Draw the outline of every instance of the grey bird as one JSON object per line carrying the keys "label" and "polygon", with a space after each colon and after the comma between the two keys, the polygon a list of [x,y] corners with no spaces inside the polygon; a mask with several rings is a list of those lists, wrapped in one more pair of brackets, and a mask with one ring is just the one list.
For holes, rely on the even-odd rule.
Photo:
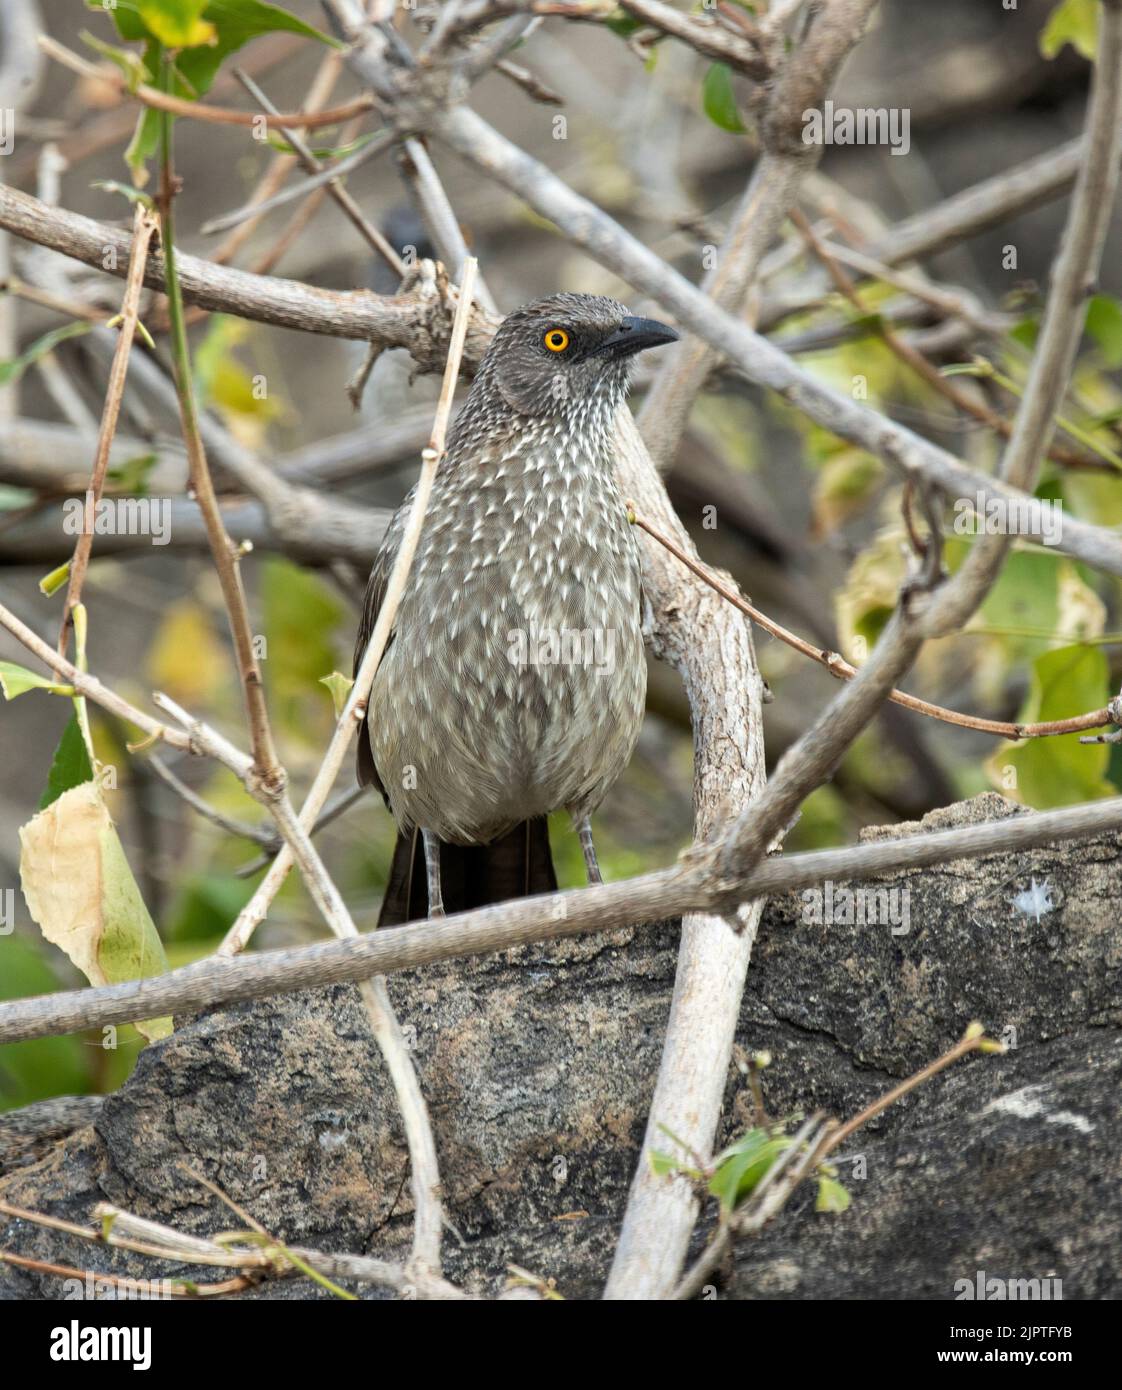
{"label": "grey bird", "polygon": [[[421,538],[390,638],[373,684],[358,749],[358,780],[381,791],[399,831],[379,925],[389,925],[557,889],[545,817],[567,809],[580,836],[590,883],[600,880],[589,820],[629,761],[642,723],[645,693],[640,552],[614,477],[614,417],[628,390],[631,360],[639,351],[675,340],[676,331],[657,321],[632,316],[622,304],[605,297],[563,292],[514,311],[502,321],[455,422],[435,479]],[[377,619],[412,499],[411,492],[392,519],[372,568],[355,653],[356,671]]]}

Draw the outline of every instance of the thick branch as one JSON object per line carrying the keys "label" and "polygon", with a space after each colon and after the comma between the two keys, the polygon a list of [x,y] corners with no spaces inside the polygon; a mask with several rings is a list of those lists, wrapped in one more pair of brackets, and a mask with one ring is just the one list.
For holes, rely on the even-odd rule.
{"label": "thick branch", "polygon": [[[214,957],[163,975],[120,985],[39,996],[0,1005],[0,1044],[203,1008],[418,968],[441,960],[505,951],[515,946],[610,930],[639,922],[655,922],[684,911],[715,912],[742,898],[776,895],[829,880],[868,881],[875,876],[1000,853],[1014,853],[1122,829],[1122,797],[1042,813],[1023,812],[1002,820],[947,831],[925,832],[853,847],[769,859],[739,883],[722,883],[694,862],[622,882],[505,903],[470,913],[364,934],[354,939],[234,957]],[[729,931],[726,924],[713,920],[712,931]]]}
{"label": "thick branch", "polygon": [[[952,498],[975,496],[979,477],[948,452],[836,391],[795,365],[785,354],[734,317],[713,304],[707,296],[585,198],[571,190],[545,166],[513,145],[472,111],[458,107],[435,118],[434,132],[469,162],[518,195],[604,265],[672,311],[681,324],[729,359],[748,379],[775,392],[825,428],[879,456],[903,474],[927,479]],[[1066,517],[1061,548],[1108,572],[1122,576],[1122,538]],[[986,479],[983,490],[1013,499],[1014,491]]]}
{"label": "thick branch", "polygon": [[[817,12],[806,38],[785,64],[770,95],[762,127],[764,148],[713,269],[706,277],[701,288],[720,306],[735,313],[754,281],[765,253],[780,229],[802,181],[822,157],[822,145],[806,145],[800,138],[806,109],[818,107],[830,89],[840,65],[860,37],[875,0],[835,0]],[[691,337],[671,351],[647,397],[639,420],[643,436],[659,468],[668,468],[674,459],[693,404],[718,356],[711,347]]]}
{"label": "thick branch", "polygon": [[[335,292],[272,276],[256,275],[179,253],[178,268],[183,295],[187,301],[213,311],[229,313],[283,327],[347,339],[377,341],[388,347],[406,347],[424,369],[442,368],[452,314],[423,277],[410,293],[387,297],[363,290]],[[25,193],[0,187],[0,228],[117,276],[125,275],[131,241],[129,233],[77,214],[50,207]],[[494,329],[490,320],[477,310],[469,327],[465,356],[470,365],[479,362]],[[163,257],[154,253],[146,264],[145,285],[165,291],[166,279]]]}
{"label": "thick branch", "polygon": [[[775,389],[812,418],[882,457],[906,476],[926,477],[951,498],[1001,498],[1024,514],[1025,494],[975,471],[932,443],[833,392],[796,367],[784,353],[711,305],[707,297],[635,241],[646,265],[641,274],[628,275],[626,249],[632,239],[600,210],[570,191],[542,166],[509,146],[517,158],[543,174],[577,205],[574,239],[583,243],[596,223],[605,223],[613,258],[620,274],[670,304],[679,297],[678,285],[688,293],[688,320],[699,336],[730,358],[749,377]],[[434,288],[424,277],[409,293],[384,297],[368,291],[332,292],[273,276],[258,276],[180,254],[179,269],[184,298],[202,307],[284,327],[406,348],[424,371],[443,366],[450,317]],[[124,232],[73,213],[52,208],[23,193],[0,187],[0,227],[103,270],[103,256],[110,259],[112,274],[124,276],[130,238]],[[1058,550],[1107,572],[1122,575],[1122,542],[1113,533],[1066,516]],[[478,364],[494,331],[494,321],[476,307],[469,326],[464,363]],[[165,284],[162,258],[153,254],[146,269],[146,284],[160,290]],[[625,256],[616,264],[617,239],[622,239]],[[674,294],[660,295],[664,285],[674,288]],[[569,216],[555,218],[568,230]]]}

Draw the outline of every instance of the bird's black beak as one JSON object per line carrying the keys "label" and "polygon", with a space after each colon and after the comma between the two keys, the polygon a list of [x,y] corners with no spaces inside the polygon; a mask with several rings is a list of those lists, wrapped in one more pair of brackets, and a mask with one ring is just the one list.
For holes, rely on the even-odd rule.
{"label": "bird's black beak", "polygon": [[597,347],[596,354],[605,353],[617,357],[627,357],[647,349],[678,340],[679,334],[673,329],[659,321],[627,315],[621,322],[618,328]]}

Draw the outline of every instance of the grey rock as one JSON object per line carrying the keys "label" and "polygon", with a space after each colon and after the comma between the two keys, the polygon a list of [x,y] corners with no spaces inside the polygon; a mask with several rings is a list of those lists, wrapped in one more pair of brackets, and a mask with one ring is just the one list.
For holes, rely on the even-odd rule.
{"label": "grey rock", "polygon": [[[738,1047],[771,1052],[764,1097],[775,1116],[822,1107],[845,1118],[949,1047],[973,1018],[1016,1044],[1005,1057],[969,1057],[886,1112],[847,1144],[846,1157],[864,1156],[865,1178],[838,1164],[853,1203],[844,1215],[816,1215],[812,1184],[720,1274],[719,1295],[740,1298],[953,1298],[959,1278],[1061,1278],[1067,1299],[1119,1296],[1122,1023],[1119,837],[1109,837],[896,876],[877,885],[907,890],[908,932],[881,925],[817,925],[802,894],[772,902],[764,918],[742,1011]],[[673,978],[677,931],[666,924],[439,965],[390,979],[392,995],[413,1048],[436,1131],[450,1220],[445,1272],[474,1293],[496,1295],[512,1262],[553,1278],[568,1298],[596,1297],[609,1264],[654,1082]],[[81,1222],[102,1199],[200,1235],[239,1224],[184,1168],[204,1172],[275,1235],[293,1244],[395,1257],[408,1252],[410,1199],[404,1138],[354,990],[341,987],[247,1004],[181,1021],[171,1038],[144,1051],[133,1078],[63,1138],[51,1130],[32,1158],[0,1178],[0,1199]],[[149,1277],[188,1274],[0,1216],[0,1248],[47,1260]],[[989,795],[931,815],[913,832],[1021,812]],[[0,1265],[0,1298],[59,1297],[59,1280]],[[724,1139],[753,1123],[743,1079],[730,1067]],[[273,1281],[241,1297],[319,1297],[305,1281]]]}

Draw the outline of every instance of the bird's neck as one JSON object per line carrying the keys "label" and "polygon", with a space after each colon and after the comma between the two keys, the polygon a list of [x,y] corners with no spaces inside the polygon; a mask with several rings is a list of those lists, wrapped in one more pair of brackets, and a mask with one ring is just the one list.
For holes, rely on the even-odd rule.
{"label": "bird's neck", "polygon": [[595,486],[613,476],[615,417],[623,395],[607,392],[564,404],[562,408],[547,414],[525,414],[488,399],[468,401],[454,424],[442,472],[477,472],[482,480],[500,466],[513,487],[519,478],[530,489],[538,485],[537,473],[559,469],[572,476],[573,482]]}

